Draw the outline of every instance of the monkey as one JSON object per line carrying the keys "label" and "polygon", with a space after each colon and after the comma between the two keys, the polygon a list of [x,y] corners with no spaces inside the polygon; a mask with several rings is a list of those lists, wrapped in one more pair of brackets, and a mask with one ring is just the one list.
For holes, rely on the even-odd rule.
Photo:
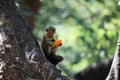
{"label": "monkey", "polygon": [[57,51],[59,46],[57,46],[53,47],[53,43],[55,42],[54,33],[55,35],[56,30],[53,26],[49,26],[46,30],[46,32],[43,36],[41,43],[41,47],[44,53],[46,58],[53,64],[56,66],[57,64],[63,60],[63,57],[55,54]]}

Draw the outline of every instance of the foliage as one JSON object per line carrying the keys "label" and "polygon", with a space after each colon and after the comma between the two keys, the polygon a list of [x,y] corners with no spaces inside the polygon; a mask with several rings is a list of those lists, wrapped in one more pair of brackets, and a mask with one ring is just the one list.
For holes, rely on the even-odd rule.
{"label": "foliage", "polygon": [[34,30],[35,35],[37,35],[40,39],[41,37],[44,29],[50,25],[51,25],[55,26],[57,30],[57,34],[56,35],[58,39],[62,39],[63,43],[62,47],[60,47],[58,52],[56,53],[63,56],[64,57],[64,61],[58,66],[63,69],[68,76],[70,76],[79,71],[83,69],[92,63],[100,61],[110,57],[114,54],[116,46],[118,35],[120,28],[120,1],[118,0],[41,0],[42,4],[42,8],[40,9],[39,14],[37,18],[36,27]]}

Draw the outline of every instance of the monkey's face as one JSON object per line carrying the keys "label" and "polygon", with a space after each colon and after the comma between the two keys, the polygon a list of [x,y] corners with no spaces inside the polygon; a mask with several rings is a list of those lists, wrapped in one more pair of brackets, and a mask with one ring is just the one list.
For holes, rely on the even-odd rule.
{"label": "monkey's face", "polygon": [[55,31],[48,30],[48,34],[52,39],[54,37]]}

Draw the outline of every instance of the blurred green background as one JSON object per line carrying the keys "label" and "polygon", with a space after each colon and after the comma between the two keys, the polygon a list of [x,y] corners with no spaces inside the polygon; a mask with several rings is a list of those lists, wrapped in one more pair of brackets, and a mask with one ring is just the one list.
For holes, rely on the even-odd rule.
{"label": "blurred green background", "polygon": [[[115,51],[119,32],[120,30],[120,1],[118,0],[32,0],[34,5],[33,7],[37,6],[37,9],[35,13],[31,11],[36,9],[36,8],[30,9],[28,7],[26,8],[27,3],[23,0],[16,0],[16,3],[21,11],[23,16],[28,18],[28,20],[33,19],[34,23],[33,23],[34,28],[32,28],[33,33],[38,40],[39,41],[41,41],[42,35],[43,35],[46,28],[52,25],[53,26],[57,29],[56,35],[55,35],[57,39],[62,39],[63,43],[62,45],[59,49],[57,53],[59,55],[60,55],[64,57],[64,61],[61,62],[58,66],[58,68],[62,69],[64,75],[71,76],[82,70],[91,64],[95,62],[98,62],[104,60],[113,56]],[[27,17],[30,17],[31,15],[32,19]],[[38,2],[40,3],[41,4],[37,4]],[[30,8],[32,5],[31,6],[28,5]]]}

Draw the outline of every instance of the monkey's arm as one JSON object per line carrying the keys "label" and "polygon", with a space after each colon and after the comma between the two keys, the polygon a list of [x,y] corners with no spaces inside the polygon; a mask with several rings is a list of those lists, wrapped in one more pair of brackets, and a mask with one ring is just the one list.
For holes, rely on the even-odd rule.
{"label": "monkey's arm", "polygon": [[53,39],[48,39],[48,37],[47,36],[43,36],[43,40],[45,45],[50,46],[54,45],[53,44]]}

